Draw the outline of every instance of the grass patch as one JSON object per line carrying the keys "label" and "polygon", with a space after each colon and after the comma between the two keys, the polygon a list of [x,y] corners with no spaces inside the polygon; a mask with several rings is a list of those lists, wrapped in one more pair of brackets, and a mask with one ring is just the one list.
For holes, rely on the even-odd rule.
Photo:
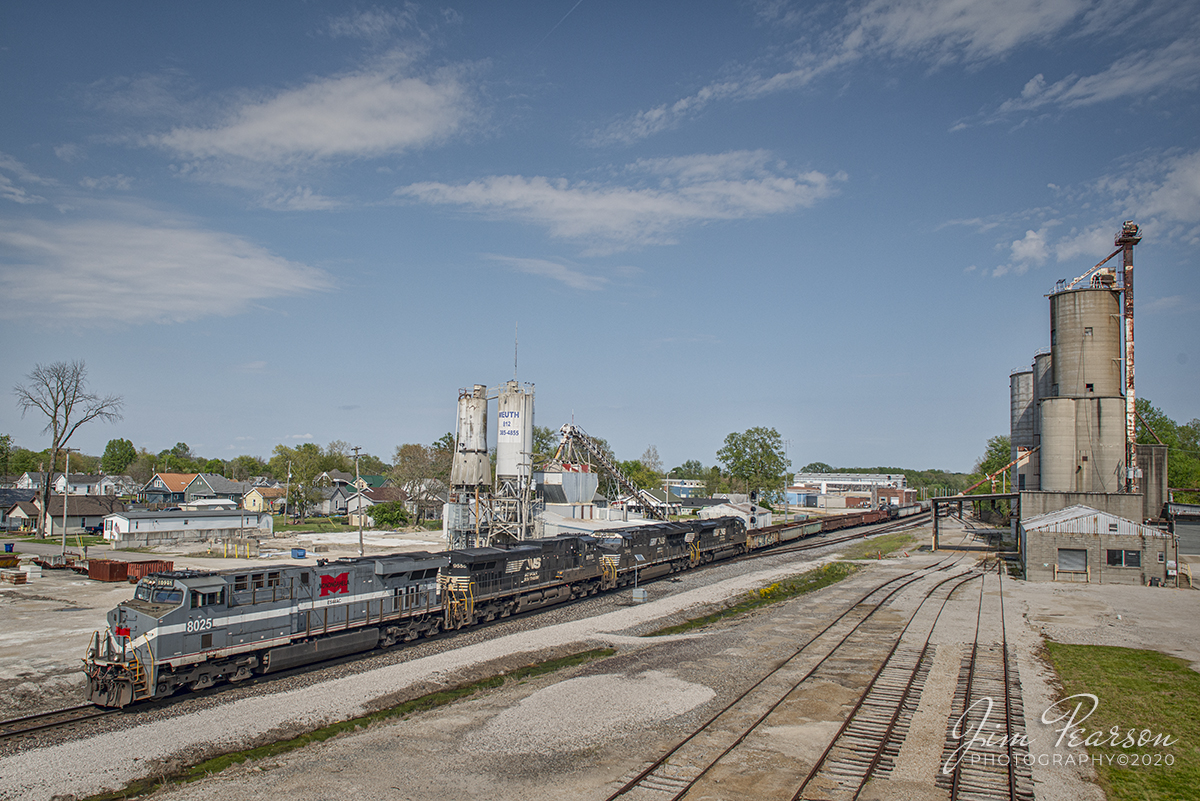
{"label": "grass patch", "polygon": [[216,774],[235,764],[273,757],[390,719],[401,718],[449,704],[482,691],[500,687],[508,681],[519,681],[610,656],[617,652],[609,647],[587,651],[522,667],[512,671],[433,693],[355,718],[335,723],[290,739],[217,756],[168,776],[155,777],[132,783],[122,790],[88,797],[83,801],[116,801],[144,796],[170,784],[185,784]]}
{"label": "grass patch", "polygon": [[[107,543],[102,536],[89,534],[85,535],[67,534],[67,548],[77,548],[81,545],[88,546],[103,545]],[[56,545],[61,545],[62,541],[61,535],[50,538],[28,537],[18,534],[7,534],[4,540],[22,543],[30,543]]]}
{"label": "grass patch", "polygon": [[912,550],[919,544],[917,538],[910,532],[897,532],[882,535],[848,546],[843,553],[844,558],[858,560],[879,558],[881,554],[885,556],[892,552],[900,550]]}
{"label": "grass patch", "polygon": [[353,531],[357,532],[357,526],[351,526],[326,520],[319,520],[315,521],[308,521],[302,524],[276,523],[274,530],[278,533],[288,532],[299,533],[328,533]]}
{"label": "grass patch", "polygon": [[[1144,729],[1153,735],[1166,734],[1179,741],[1168,747],[1158,746],[1132,747],[1092,746],[1087,749],[1092,756],[1104,755],[1103,763],[1095,766],[1109,801],[1194,798],[1200,785],[1200,718],[1195,714],[1200,705],[1200,676],[1183,660],[1153,651],[1107,646],[1068,645],[1051,641],[1046,643],[1049,658],[1064,686],[1064,697],[1080,693],[1096,695],[1100,703],[1095,712],[1082,724],[1088,734],[1099,731],[1107,734],[1114,726],[1123,734],[1132,729],[1135,740]],[[1173,755],[1174,765],[1120,766],[1115,761],[1120,755],[1144,754]]]}
{"label": "grass patch", "polygon": [[860,570],[858,566],[842,562],[834,562],[824,566],[775,583],[750,593],[742,600],[722,610],[654,631],[644,636],[661,636],[681,633],[704,626],[725,618],[739,615],[752,610],[814,591],[842,580]]}

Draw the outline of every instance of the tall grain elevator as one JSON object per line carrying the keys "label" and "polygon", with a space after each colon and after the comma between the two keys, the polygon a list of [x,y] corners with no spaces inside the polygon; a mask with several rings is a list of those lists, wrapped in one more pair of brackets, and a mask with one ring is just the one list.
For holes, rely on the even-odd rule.
{"label": "tall grain elevator", "polygon": [[[1114,242],[1117,248],[1109,257],[1069,284],[1062,280],[1048,296],[1050,307],[1050,349],[1037,353],[1030,368],[1010,374],[1010,431],[1013,460],[1029,451],[1028,458],[1014,464],[1011,475],[1014,489],[1042,494],[1028,511],[1035,514],[1063,507],[1050,494],[1142,495],[1138,504],[1121,503],[1128,517],[1152,518],[1160,512],[1153,505],[1165,488],[1165,471],[1157,462],[1166,460],[1165,449],[1136,445],[1134,418],[1132,267],[1132,248],[1140,239],[1137,226],[1127,221]],[[1103,265],[1121,252],[1125,254],[1124,273]],[[1142,487],[1142,478],[1153,479],[1155,487]],[[1022,496],[1022,515],[1026,513],[1027,500]],[[1147,451],[1139,459],[1138,448]],[[1128,513],[1136,507],[1139,514]]]}

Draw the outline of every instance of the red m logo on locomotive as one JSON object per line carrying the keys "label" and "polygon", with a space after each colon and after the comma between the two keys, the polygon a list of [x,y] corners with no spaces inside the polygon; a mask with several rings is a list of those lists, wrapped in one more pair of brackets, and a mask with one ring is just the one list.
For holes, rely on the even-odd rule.
{"label": "red m logo on locomotive", "polygon": [[333,575],[324,575],[320,577],[320,596],[325,596],[333,594],[348,594],[348,571],[335,576]]}

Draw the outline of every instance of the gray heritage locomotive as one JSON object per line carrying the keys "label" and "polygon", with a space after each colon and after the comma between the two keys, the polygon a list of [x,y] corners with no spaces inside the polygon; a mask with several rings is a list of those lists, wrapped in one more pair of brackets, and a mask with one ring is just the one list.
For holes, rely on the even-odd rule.
{"label": "gray heritage locomotive", "polygon": [[133,597],[108,613],[108,628],[93,634],[84,659],[91,703],[115,707],[278,671],[459,628],[580,597],[744,552],[747,547],[746,527],[739,517],[604,530],[596,535],[568,535],[519,543],[510,548],[472,548],[432,554],[422,552],[321,561],[315,566],[292,564],[257,570],[179,571],[149,575],[140,581]]}

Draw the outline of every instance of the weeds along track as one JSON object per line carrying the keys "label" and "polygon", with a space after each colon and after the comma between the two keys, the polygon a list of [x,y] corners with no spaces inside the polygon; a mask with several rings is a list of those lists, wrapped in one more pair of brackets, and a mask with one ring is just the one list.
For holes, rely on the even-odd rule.
{"label": "weeds along track", "polygon": [[[695,790],[698,797],[723,788],[705,786],[724,761],[754,736],[762,733],[765,722],[815,685],[854,683],[858,675],[867,681],[885,665],[901,643],[901,636],[932,597],[947,598],[954,588],[981,575],[958,557],[897,576],[872,588],[834,618],[830,623],[798,647],[793,654],[773,666],[764,676],[677,745],[623,781],[607,799],[680,799]],[[760,772],[761,784],[753,789],[757,797],[791,797],[797,778],[777,769]],[[920,593],[920,599],[906,627],[898,627],[891,601],[907,591]],[[789,783],[791,789],[763,786],[773,782]]]}

